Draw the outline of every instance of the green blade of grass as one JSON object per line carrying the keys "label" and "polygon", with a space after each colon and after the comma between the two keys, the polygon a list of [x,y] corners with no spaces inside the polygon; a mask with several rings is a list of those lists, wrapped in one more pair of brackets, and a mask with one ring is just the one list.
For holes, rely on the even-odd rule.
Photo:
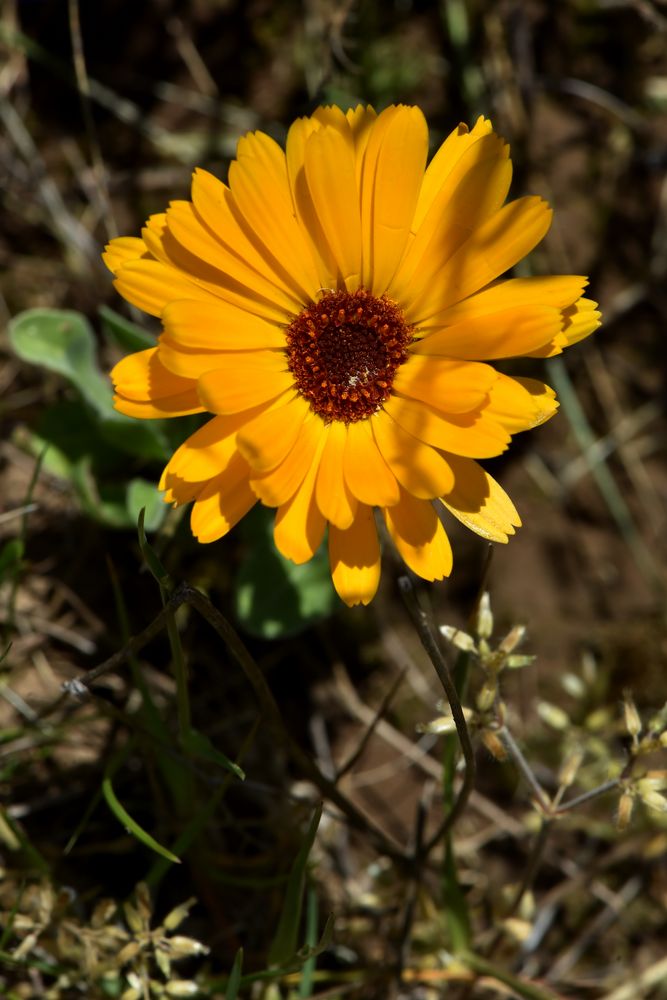
{"label": "green blade of grass", "polygon": [[113,789],[110,777],[106,776],[102,783],[102,793],[111,811],[116,817],[136,839],[155,852],[173,863],[181,864],[180,859],[166,848],[161,845],[132,818],[119,801]]}
{"label": "green blade of grass", "polygon": [[[308,887],[306,909],[306,948],[314,948],[317,943],[318,905],[317,892],[313,885]],[[311,955],[304,964],[299,985],[299,999],[304,1000],[312,996],[313,983],[316,966],[316,955]]]}
{"label": "green blade of grass", "polygon": [[216,749],[206,735],[193,728],[183,735],[181,742],[184,749],[193,756],[206,760],[232,772],[239,780],[245,780],[245,774],[241,767],[220,751]]}
{"label": "green blade of grass", "polygon": [[269,965],[283,965],[296,954],[306,877],[306,868],[322,814],[321,804],[315,812],[306,835],[293,865],[288,881],[283,907],[276,932],[269,951]]}
{"label": "green blade of grass", "polygon": [[243,949],[240,947],[236,954],[233,967],[229,979],[225,995],[225,1000],[236,1000],[241,981],[241,977],[243,960]]}

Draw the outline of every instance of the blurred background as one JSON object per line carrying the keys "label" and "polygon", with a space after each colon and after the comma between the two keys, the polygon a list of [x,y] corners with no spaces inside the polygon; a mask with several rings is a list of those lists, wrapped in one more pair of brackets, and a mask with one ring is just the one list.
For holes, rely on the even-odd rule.
{"label": "blurred background", "polygon": [[[0,907],[9,922],[0,940],[0,982],[9,997],[149,997],[148,973],[167,990],[174,977],[202,995],[235,997],[228,975],[240,946],[246,950],[239,997],[605,997],[611,1000],[666,996],[667,823],[657,800],[628,791],[637,806],[627,829],[618,830],[619,794],[598,798],[554,824],[531,869],[535,834],[545,828],[515,767],[489,745],[478,752],[478,791],[456,833],[457,876],[442,874],[453,854],[436,850],[416,873],[405,861],[422,827],[435,831],[441,815],[442,739],[416,731],[437,716],[441,691],[398,596],[395,567],[387,557],[380,594],[370,609],[345,609],[332,596],[325,567],[293,579],[272,550],[260,515],[210,547],[194,544],[182,511],[165,515],[154,489],[165,457],[192,428],[185,420],[145,433],[113,419],[101,383],[112,363],[157,328],[119,300],[99,256],[109,237],[136,234],[147,216],[188,195],[192,168],[202,166],[224,179],[239,135],[258,128],[282,142],[291,121],[324,103],[419,104],[430,123],[432,152],[458,123],[486,115],[510,144],[515,168],[512,195],[541,194],[556,209],[552,230],[530,259],[530,274],[585,273],[605,318],[602,330],[561,359],[516,371],[544,378],[560,395],[561,414],[487,466],[513,497],[525,526],[490,559],[484,541],[449,523],[456,564],[451,578],[424,596],[434,623],[467,628],[484,578],[500,639],[515,624],[527,625],[524,651],[537,659],[502,682],[512,728],[543,787],[554,793],[564,761],[581,758],[572,779],[580,794],[611,778],[624,781],[633,742],[662,731],[660,710],[667,700],[665,377],[667,373],[667,4],[662,0],[509,0],[503,2],[391,0],[150,0],[5,0],[0,15],[0,618],[4,635],[0,701]],[[105,660],[160,613],[160,592],[137,542],[136,516],[144,505],[151,543],[172,579],[197,585],[234,624],[270,687],[286,732],[363,818],[335,804],[263,712],[231,649],[192,609],[179,612],[192,718],[207,744],[183,748],[176,738],[179,703],[170,665],[175,653],[164,632],[81,701],[61,696],[61,684]],[[196,898],[182,932],[195,940],[176,976],[156,963],[152,938],[123,963],[104,934],[121,919],[114,906],[103,919],[99,900],[121,901],[148,878],[155,929],[174,905]],[[287,888],[317,800],[327,803],[304,882],[306,925],[290,910],[299,943],[315,947],[332,912],[336,938],[304,967],[277,944]],[[19,316],[35,308],[51,331],[73,310],[71,351],[49,356]],[[450,910],[459,893],[466,946],[495,967],[451,966],[459,941]],[[119,801],[140,830],[173,847],[184,836],[181,866],[170,866],[124,823]],[[645,764],[661,800],[665,752]],[[244,766],[241,783],[211,748]]]}

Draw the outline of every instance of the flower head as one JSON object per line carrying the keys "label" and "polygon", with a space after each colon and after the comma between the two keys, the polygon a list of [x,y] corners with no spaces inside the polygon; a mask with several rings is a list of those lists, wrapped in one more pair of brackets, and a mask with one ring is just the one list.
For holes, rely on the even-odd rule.
{"label": "flower head", "polygon": [[273,537],[283,555],[300,564],[316,553],[327,528],[332,577],[337,591],[347,604],[370,602],[380,579],[380,551],[373,510],[378,507],[402,559],[427,581],[450,573],[453,555],[440,516],[444,508],[484,538],[504,543],[521,522],[509,497],[476,460],[501,454],[513,434],[545,422],[556,410],[555,392],[539,381],[502,375],[488,362],[518,356],[549,357],[591,333],[600,324],[596,304],[581,296],[587,280],[581,276],[502,278],[546,235],[552,212],[538,196],[505,202],[512,176],[508,148],[483,117],[471,130],[459,124],[427,165],[428,131],[420,109],[395,105],[378,115],[368,106],[346,112],[327,106],[291,125],[284,150],[263,132],[242,137],[226,185],[202,169],[194,172],[191,201],[178,201],[148,220],[140,238],[113,239],[104,257],[121,295],[163,322],[157,347],[124,358],[113,370],[118,410],[143,419],[207,412],[213,416],[176,451],[161,476],[167,502],[194,502],[190,523],[198,540],[208,543],[226,534],[258,500],[277,509]]}

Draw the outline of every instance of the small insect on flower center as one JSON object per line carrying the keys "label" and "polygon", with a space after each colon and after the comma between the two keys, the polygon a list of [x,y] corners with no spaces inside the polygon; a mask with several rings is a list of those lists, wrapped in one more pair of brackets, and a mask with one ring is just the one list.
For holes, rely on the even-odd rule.
{"label": "small insect on flower center", "polygon": [[407,324],[399,307],[386,297],[375,297],[362,288],[354,292],[340,291],[328,292],[294,319],[286,331],[288,364],[300,393],[309,401],[311,408],[328,422],[335,420],[350,423],[367,418],[379,409],[390,394],[396,369],[407,360],[407,348],[413,337],[412,327]]}

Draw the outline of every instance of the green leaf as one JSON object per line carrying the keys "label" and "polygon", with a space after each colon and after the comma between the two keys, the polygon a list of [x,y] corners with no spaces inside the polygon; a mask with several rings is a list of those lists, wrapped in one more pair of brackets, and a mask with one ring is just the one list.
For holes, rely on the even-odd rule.
{"label": "green leaf", "polygon": [[296,952],[306,878],[306,868],[322,814],[322,806],[320,805],[313,816],[308,831],[293,865],[288,881],[282,910],[277,929],[269,951],[269,965],[282,965],[295,956]]}
{"label": "green leaf", "polygon": [[101,306],[98,311],[103,327],[104,332],[119,346],[129,352],[134,352],[152,348],[156,346],[156,338],[141,327],[106,306]]}
{"label": "green leaf", "polygon": [[103,487],[98,484],[91,470],[90,456],[85,456],[72,464],[69,477],[76,491],[78,500],[82,509],[91,519],[108,526],[120,529],[127,528],[132,524],[127,509],[124,484],[119,484]]}
{"label": "green leaf", "polygon": [[194,756],[213,762],[232,772],[243,781],[246,773],[223,753],[217,750],[212,744],[206,735],[194,729],[190,729],[181,739],[182,746]]}
{"label": "green leaf", "polygon": [[[235,611],[238,621],[249,634],[265,639],[271,639],[296,635],[315,623],[331,615],[338,607],[340,603],[332,584],[326,545],[322,546],[310,561],[299,566],[283,557],[274,546],[272,535],[272,512],[261,512],[243,528],[249,550],[238,571],[235,589]],[[271,519],[267,527],[260,522],[267,513]]]}
{"label": "green leaf", "polygon": [[0,550],[0,582],[13,578],[21,567],[24,554],[24,543],[22,539],[18,538],[13,538],[6,542]]}
{"label": "green leaf", "polygon": [[164,567],[148,541],[145,532],[145,509],[141,509],[138,516],[137,527],[139,546],[144,560],[149,570],[161,588],[168,592],[171,589],[172,581],[169,574]]}
{"label": "green leaf", "polygon": [[[11,344],[18,357],[27,362],[57,373],[69,380],[99,419],[99,426],[93,429],[97,438],[99,434],[121,451],[143,458],[163,461],[170,456],[172,448],[164,429],[165,421],[142,422],[115,411],[113,404],[113,392],[110,380],[99,368],[94,334],[86,318],[77,312],[61,310],[33,309],[19,314],[10,321],[8,330]],[[88,417],[83,425],[91,424]]]}
{"label": "green leaf", "polygon": [[136,478],[127,483],[126,494],[126,504],[129,520],[132,525],[136,523],[143,508],[144,511],[144,524],[147,531],[156,531],[163,522],[167,509],[162,493],[153,483],[141,478]]}
{"label": "green leaf", "polygon": [[102,787],[102,793],[110,809],[115,816],[135,838],[158,854],[174,863],[180,863],[180,859],[167,849],[162,846],[133,819],[118,800],[113,789],[110,777],[103,778]]}
{"label": "green leaf", "polygon": [[96,412],[103,414],[108,412],[111,406],[112,389],[108,379],[103,376],[97,365],[94,335],[85,317],[78,312],[38,308],[22,312],[11,320],[8,328],[9,338],[14,351],[22,360],[37,365],[64,376],[75,385],[83,397]]}
{"label": "green leaf", "polygon": [[238,992],[240,985],[243,960],[243,949],[239,948],[236,954],[232,970],[230,975],[225,994],[225,1000],[237,1000]]}
{"label": "green leaf", "polygon": [[123,452],[145,459],[163,462],[170,456],[172,449],[164,429],[164,422],[159,420],[151,421],[143,421],[121,414],[113,408],[112,397],[109,397],[108,411],[99,421],[99,432],[108,443]]}

